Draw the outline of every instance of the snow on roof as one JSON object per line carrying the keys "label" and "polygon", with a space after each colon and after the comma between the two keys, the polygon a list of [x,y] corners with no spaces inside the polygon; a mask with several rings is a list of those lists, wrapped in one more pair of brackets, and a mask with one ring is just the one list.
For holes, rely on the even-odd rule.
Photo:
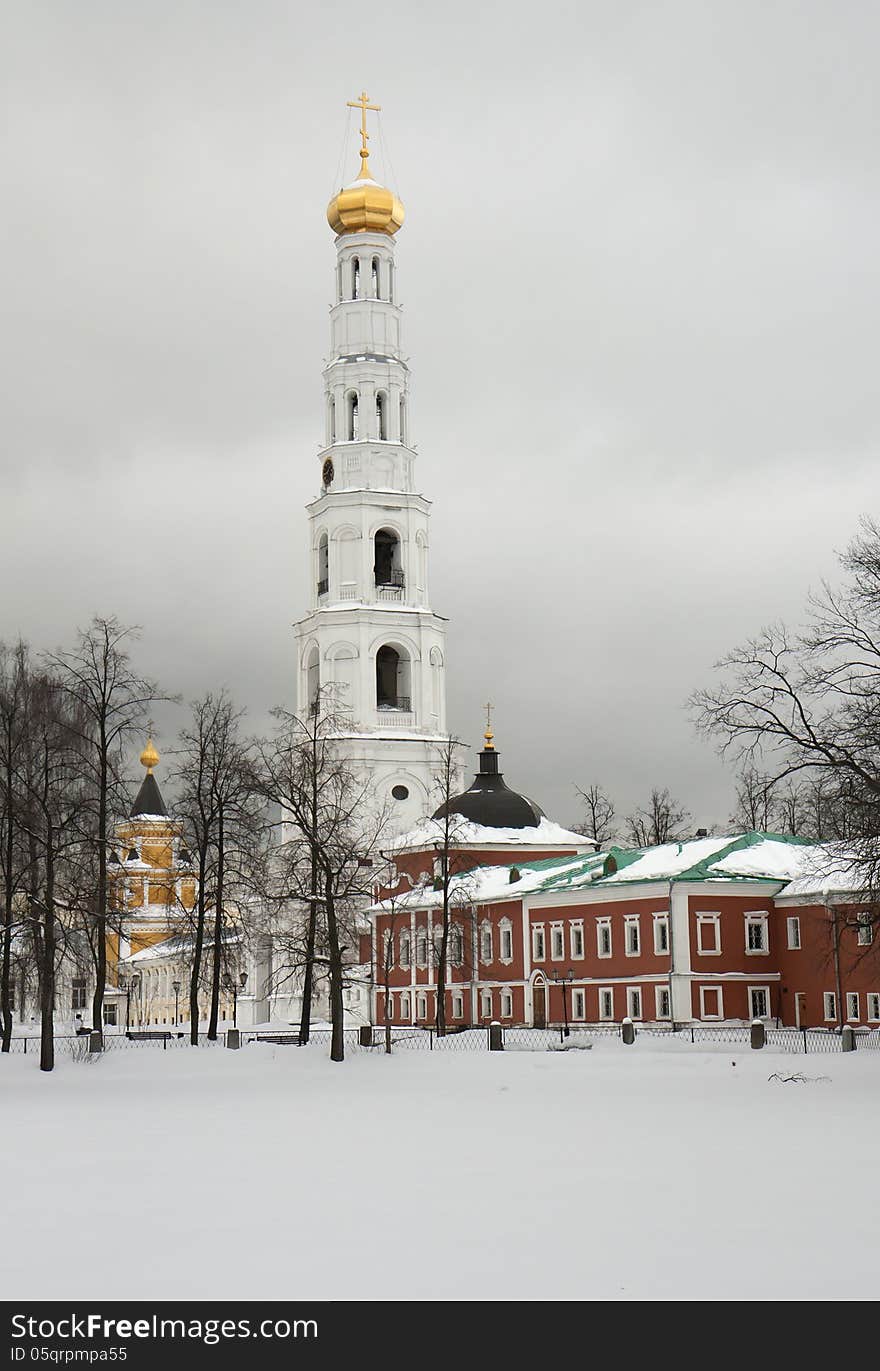
{"label": "snow on roof", "polygon": [[613,884],[632,881],[645,881],[673,878],[679,876],[723,851],[737,840],[733,836],[717,836],[688,841],[667,843],[633,852],[612,853],[618,864],[618,869],[604,878],[603,884]]}
{"label": "snow on roof", "polygon": [[788,883],[782,893],[787,896],[809,896],[837,894],[848,894],[858,895],[864,892],[869,880],[864,861],[860,862],[853,850],[842,843],[814,844],[803,850],[800,870]]}
{"label": "snow on roof", "polygon": [[[520,828],[498,828],[481,825],[462,818],[456,818],[450,841],[455,848],[488,847],[499,845],[514,845],[544,848],[557,846],[576,847],[579,851],[595,848],[595,841],[587,836],[567,830],[544,816],[538,825]],[[435,848],[444,841],[444,825],[442,821],[428,819],[395,841],[395,852],[410,849]]]}
{"label": "snow on roof", "polygon": [[[187,953],[193,948],[194,941],[191,937],[175,935],[155,943],[128,957],[120,959],[120,964],[138,964],[174,956],[180,956]],[[228,932],[223,934],[223,945],[231,945],[241,941],[242,935],[238,932]],[[213,938],[205,938],[203,945],[205,949],[213,947]]]}
{"label": "snow on roof", "polygon": [[[852,853],[833,853],[829,844],[811,844],[794,836],[752,833],[694,839],[631,850],[617,848],[572,856],[481,867],[451,877],[450,896],[454,905],[478,904],[571,890],[661,881],[719,882],[768,881],[783,887],[781,893],[815,893],[824,889],[857,890]],[[442,903],[442,892],[434,889],[432,882],[424,882],[374,906],[371,912],[434,907]]]}

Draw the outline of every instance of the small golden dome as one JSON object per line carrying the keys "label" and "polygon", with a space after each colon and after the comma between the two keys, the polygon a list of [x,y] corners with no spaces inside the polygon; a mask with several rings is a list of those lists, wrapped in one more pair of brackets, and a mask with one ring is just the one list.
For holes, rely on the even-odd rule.
{"label": "small golden dome", "polygon": [[139,758],[141,765],[145,767],[148,774],[152,774],[153,768],[159,764],[160,757],[150,736],[147,742],[146,746]]}
{"label": "small golden dome", "polygon": [[341,189],[328,205],[327,220],[335,234],[345,234],[363,232],[380,232],[392,235],[398,231],[404,221],[404,207],[396,195],[389,189],[380,185],[370,177],[361,175],[356,181]]}
{"label": "small golden dome", "polygon": [[366,232],[380,232],[392,235],[398,231],[404,221],[404,207],[394,192],[375,181],[370,174],[366,110],[379,111],[381,107],[369,104],[367,93],[363,92],[358,100],[348,102],[349,106],[361,109],[361,169],[355,181],[341,188],[328,204],[327,219],[335,234]]}

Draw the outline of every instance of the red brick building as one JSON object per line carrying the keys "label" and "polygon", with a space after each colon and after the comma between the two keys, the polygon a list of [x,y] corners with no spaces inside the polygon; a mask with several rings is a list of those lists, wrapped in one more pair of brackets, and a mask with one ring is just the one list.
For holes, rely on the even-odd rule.
{"label": "red brick building", "polygon": [[875,910],[857,897],[858,872],[835,848],[768,832],[703,837],[647,849],[594,851],[596,845],[549,822],[536,805],[504,786],[490,738],[471,789],[449,803],[461,821],[444,853],[442,809],[393,855],[396,877],[372,912],[373,1021],[384,1023],[387,990],[392,1023],[429,1025],[436,1019],[437,960],[443,920],[442,862],[449,866],[446,1015],[449,1026],[484,1024],[536,1025],[643,1021],[708,1022],[770,1019],[796,1026],[880,1025],[880,960]]}

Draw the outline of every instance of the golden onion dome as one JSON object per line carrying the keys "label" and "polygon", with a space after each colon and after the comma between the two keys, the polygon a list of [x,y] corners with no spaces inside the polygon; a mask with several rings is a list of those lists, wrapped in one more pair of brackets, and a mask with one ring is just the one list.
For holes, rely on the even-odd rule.
{"label": "golden onion dome", "polygon": [[327,211],[327,220],[335,234],[345,234],[363,232],[379,232],[393,235],[400,229],[404,219],[404,207],[394,192],[373,180],[365,162],[366,176],[362,174],[357,180],[342,188],[330,201]]}
{"label": "golden onion dome", "polygon": [[139,758],[141,765],[146,768],[148,774],[152,774],[153,768],[159,764],[160,757],[150,736],[147,742],[146,746]]}
{"label": "golden onion dome", "polygon": [[331,228],[337,235],[364,232],[379,232],[393,235],[400,229],[404,219],[404,207],[393,191],[374,180],[370,172],[366,110],[379,111],[381,107],[369,104],[367,93],[363,92],[358,100],[348,102],[349,106],[361,109],[361,169],[356,180],[341,188],[328,205],[327,218]]}

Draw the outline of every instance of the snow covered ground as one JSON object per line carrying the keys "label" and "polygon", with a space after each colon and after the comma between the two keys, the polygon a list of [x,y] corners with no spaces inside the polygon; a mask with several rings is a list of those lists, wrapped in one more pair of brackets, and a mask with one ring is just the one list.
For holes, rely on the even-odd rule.
{"label": "snow covered ground", "polygon": [[[711,1051],[642,1038],[631,1049],[610,1038],[586,1052],[356,1052],[341,1067],[330,1064],[323,1049],[251,1044],[238,1052],[216,1048],[115,1051],[92,1063],[62,1058],[53,1076],[40,1075],[33,1056],[0,1060],[3,1240],[0,1279],[4,1299],[39,1298],[462,1299],[874,1299],[880,1198],[874,1179],[880,1120],[880,1052],[801,1056],[720,1046]],[[767,1080],[775,1073],[805,1080]]]}

